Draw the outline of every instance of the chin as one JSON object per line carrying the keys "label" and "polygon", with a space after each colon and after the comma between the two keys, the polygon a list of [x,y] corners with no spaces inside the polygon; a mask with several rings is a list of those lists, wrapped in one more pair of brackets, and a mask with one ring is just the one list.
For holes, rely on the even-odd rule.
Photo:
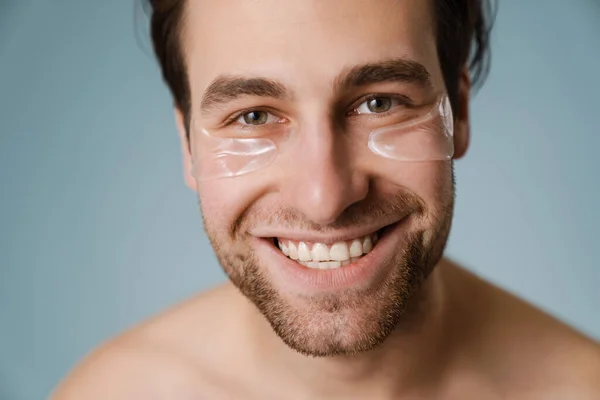
{"label": "chin", "polygon": [[410,300],[419,290],[422,284],[440,258],[431,252],[423,250],[424,232],[408,235],[406,245],[384,261],[389,272],[377,285],[372,285],[365,288],[347,288],[339,291],[304,294],[289,292],[268,278],[268,267],[255,258],[253,263],[249,263],[244,279],[234,282],[246,297],[250,299],[264,316],[278,337],[290,348],[304,355],[315,357],[325,357],[339,355],[350,355],[370,350],[382,344],[394,330],[408,324],[411,319],[407,315]]}

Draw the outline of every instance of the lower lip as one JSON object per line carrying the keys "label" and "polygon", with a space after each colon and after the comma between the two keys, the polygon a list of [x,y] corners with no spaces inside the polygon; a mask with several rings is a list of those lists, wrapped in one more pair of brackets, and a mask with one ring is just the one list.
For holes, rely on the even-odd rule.
{"label": "lower lip", "polygon": [[392,252],[399,248],[399,243],[408,224],[408,217],[387,228],[371,251],[354,262],[345,266],[333,269],[318,269],[306,267],[287,257],[269,239],[258,239],[256,244],[258,252],[267,262],[270,272],[284,285],[280,289],[284,291],[299,291],[305,294],[312,292],[334,291],[343,289],[367,287],[378,281],[387,272],[384,261]]}

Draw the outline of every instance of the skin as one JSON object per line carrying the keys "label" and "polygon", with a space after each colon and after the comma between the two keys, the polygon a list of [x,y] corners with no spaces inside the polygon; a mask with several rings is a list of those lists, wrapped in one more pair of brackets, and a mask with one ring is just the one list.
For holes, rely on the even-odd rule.
{"label": "skin", "polygon": [[[513,399],[599,398],[600,351],[596,343],[522,301],[480,279],[442,257],[451,222],[454,193],[452,162],[404,163],[383,159],[359,147],[345,146],[336,127],[351,123],[344,106],[371,93],[403,93],[423,100],[445,90],[434,38],[430,4],[419,0],[346,0],[342,9],[337,3],[308,0],[301,2],[222,0],[215,2],[197,0],[188,5],[183,39],[191,89],[194,121],[216,133],[226,117],[248,107],[266,106],[301,134],[297,149],[260,173],[208,181],[196,180],[182,112],[176,111],[187,185],[198,193],[207,234],[230,281],[164,313],[93,351],[56,391],[53,399],[266,399],[288,399],[509,398]],[[328,289],[306,289],[281,273],[281,254],[267,251],[261,238],[274,236],[324,241],[351,237],[401,220],[403,228],[374,257],[377,273],[350,287]],[[425,67],[431,80],[427,89],[413,83],[385,82],[340,90],[334,83],[351,67],[392,59],[412,60]],[[280,98],[248,96],[224,103],[210,111],[202,110],[207,88],[222,75],[262,77],[280,82],[290,95]],[[460,111],[455,113],[454,159],[465,155],[469,138],[469,76],[466,70],[460,78]]]}

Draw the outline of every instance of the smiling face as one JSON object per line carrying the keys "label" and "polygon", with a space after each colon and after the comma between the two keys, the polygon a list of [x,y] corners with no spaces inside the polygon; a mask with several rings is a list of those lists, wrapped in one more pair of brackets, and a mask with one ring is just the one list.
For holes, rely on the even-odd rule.
{"label": "smiling face", "polygon": [[[205,228],[219,260],[232,282],[259,308],[281,339],[290,347],[307,355],[322,356],[366,351],[383,342],[403,318],[407,302],[440,259],[450,228],[454,197],[452,161],[401,161],[377,155],[366,146],[371,131],[404,122],[430,108],[445,90],[437,54],[431,5],[421,0],[347,0],[343,3],[309,0],[301,2],[225,0],[216,1],[188,1],[183,34],[183,44],[190,86],[193,124],[190,135],[192,155],[180,120],[188,184],[199,193]],[[205,170],[227,171],[205,150],[215,138],[250,138],[276,143],[270,160],[256,161],[261,152],[237,162],[239,167],[250,163],[250,172],[227,177],[222,173],[203,175]],[[456,118],[454,134],[455,157],[466,150],[467,122]],[[425,121],[422,130],[436,121]]]}

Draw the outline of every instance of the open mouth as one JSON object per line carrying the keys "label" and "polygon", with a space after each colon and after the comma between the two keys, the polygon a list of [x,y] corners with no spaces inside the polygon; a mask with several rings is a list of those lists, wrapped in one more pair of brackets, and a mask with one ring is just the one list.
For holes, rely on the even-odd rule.
{"label": "open mouth", "polygon": [[352,264],[373,250],[383,235],[396,224],[384,228],[365,236],[329,244],[314,242],[308,242],[278,238],[273,238],[273,244],[287,257],[308,268],[315,269],[337,269]]}

